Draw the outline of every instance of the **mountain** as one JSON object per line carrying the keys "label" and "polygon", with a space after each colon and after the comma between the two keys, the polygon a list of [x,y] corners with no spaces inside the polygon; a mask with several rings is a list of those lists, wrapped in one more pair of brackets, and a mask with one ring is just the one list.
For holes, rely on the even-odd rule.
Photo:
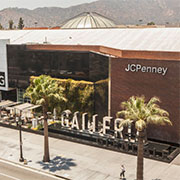
{"label": "mountain", "polygon": [[158,24],[180,24],[180,0],[99,0],[91,3],[87,3],[67,8],[51,7],[37,8],[33,10],[26,9],[20,8],[10,8],[4,9],[0,11],[0,22],[4,27],[8,28],[8,22],[10,19],[14,21],[14,25],[18,26],[17,25],[20,17],[24,18],[24,23],[26,27],[34,27],[37,21],[37,27],[42,27],[46,26],[47,27],[59,26],[65,21],[83,12],[87,12],[92,11],[99,13],[114,20],[116,24],[146,24],[152,21]]}

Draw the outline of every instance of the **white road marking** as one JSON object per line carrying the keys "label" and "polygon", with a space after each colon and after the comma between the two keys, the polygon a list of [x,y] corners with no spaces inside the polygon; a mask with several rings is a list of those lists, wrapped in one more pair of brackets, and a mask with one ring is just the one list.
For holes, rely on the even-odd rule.
{"label": "white road marking", "polygon": [[[60,178],[53,175],[54,174],[49,174],[47,171],[47,174],[44,170],[44,172],[38,169],[33,168],[32,170],[30,166],[28,166],[26,167],[17,163],[16,164],[12,162],[4,160],[5,159],[0,159],[0,162],[12,165],[13,166],[18,167],[22,169],[26,169],[27,171],[34,172],[38,174],[39,174],[50,177],[54,179],[60,180]],[[16,180],[20,180],[22,179],[18,179]]]}
{"label": "white road marking", "polygon": [[8,174],[0,173],[0,175],[10,178],[14,180],[22,180],[17,178],[16,178],[12,176],[6,175]]}

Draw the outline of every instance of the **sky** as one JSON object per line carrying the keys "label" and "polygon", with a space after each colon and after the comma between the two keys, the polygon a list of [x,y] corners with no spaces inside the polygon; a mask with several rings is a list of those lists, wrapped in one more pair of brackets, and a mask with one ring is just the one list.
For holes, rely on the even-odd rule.
{"label": "sky", "polygon": [[67,7],[84,3],[89,3],[98,0],[0,0],[0,10],[4,9],[5,8],[12,7],[25,8],[30,9],[34,9],[38,7],[60,7],[64,8]]}

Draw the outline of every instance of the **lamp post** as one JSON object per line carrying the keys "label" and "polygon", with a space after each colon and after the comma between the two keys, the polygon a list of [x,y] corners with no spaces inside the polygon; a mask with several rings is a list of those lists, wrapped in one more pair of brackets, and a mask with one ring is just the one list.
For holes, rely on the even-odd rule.
{"label": "lamp post", "polygon": [[0,120],[1,118],[1,114],[2,110],[1,112],[1,106],[0,109]]}
{"label": "lamp post", "polygon": [[20,116],[19,114],[17,124],[19,127],[19,134],[20,148],[20,156],[19,161],[22,162],[24,161],[22,147],[22,132],[21,127],[22,125],[21,112],[20,110]]}

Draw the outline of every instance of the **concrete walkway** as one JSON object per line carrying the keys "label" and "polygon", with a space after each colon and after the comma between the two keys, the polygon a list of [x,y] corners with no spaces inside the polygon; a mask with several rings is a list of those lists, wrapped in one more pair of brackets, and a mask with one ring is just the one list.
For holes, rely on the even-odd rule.
{"label": "concrete walkway", "polygon": [[[65,178],[75,180],[115,180],[119,179],[120,167],[121,164],[124,164],[126,168],[126,180],[134,180],[136,172],[136,156],[129,155],[121,153],[111,151],[89,146],[53,138],[49,138],[50,148],[50,153],[51,161],[48,163],[42,163],[43,151],[43,136],[25,132],[23,132],[23,154],[25,159],[27,159],[28,163],[26,166],[50,173],[52,173]],[[145,159],[144,172],[144,180],[180,180],[180,154],[173,162],[169,164],[149,159]],[[19,163],[19,134],[18,130],[9,129],[9,128],[0,127],[0,158],[6,159],[15,163]]]}

